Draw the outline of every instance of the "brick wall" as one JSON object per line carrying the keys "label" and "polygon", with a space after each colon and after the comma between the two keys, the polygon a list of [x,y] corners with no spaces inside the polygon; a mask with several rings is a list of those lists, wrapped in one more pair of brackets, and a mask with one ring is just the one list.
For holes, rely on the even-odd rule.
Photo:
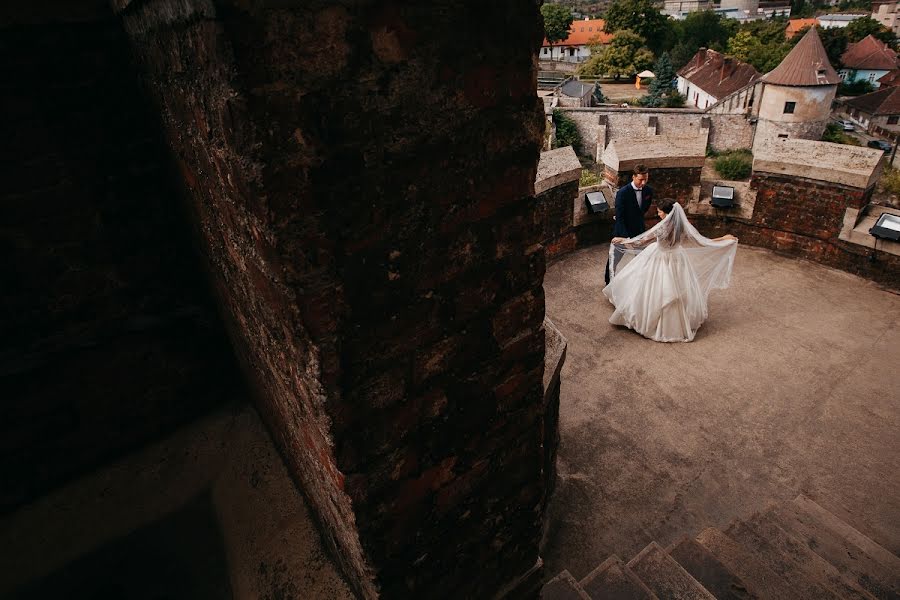
{"label": "brick wall", "polygon": [[757,193],[752,219],[730,219],[726,224],[719,218],[692,215],[691,220],[706,236],[714,237],[729,232],[738,236],[743,244],[767,248],[817,262],[856,274],[895,289],[900,288],[900,257],[880,252],[873,263],[871,250],[838,239],[846,207],[860,207],[870,201],[872,189],[862,189],[795,177],[788,177],[756,172],[750,181]]}
{"label": "brick wall", "polygon": [[150,442],[221,405],[245,397],[231,351],[199,261],[177,183],[153,108],[145,101],[134,75],[126,36],[106,5],[57,7],[42,15],[40,3],[18,8],[0,31],[0,50],[3,54],[2,103],[4,108],[3,185],[0,194],[4,215],[0,232],[2,297],[0,314],[0,395],[4,400],[0,422],[0,512],[6,512]]}
{"label": "brick wall", "polygon": [[[174,0],[130,8],[123,14],[150,88],[157,99],[203,234],[206,251],[239,353],[255,384],[260,410],[323,525],[325,536],[361,597],[409,597],[488,597],[536,564],[542,514],[543,282],[542,220],[532,189],[544,125],[542,106],[534,96],[534,56],[542,37],[538,8],[508,1],[478,7],[484,18],[472,23],[470,2],[445,2],[440,9],[356,1],[278,9],[258,2],[248,15],[240,5],[185,4]],[[442,111],[409,111],[398,107],[441,105]],[[490,23],[509,23],[508,34],[498,38]]]}
{"label": "brick wall", "polygon": [[[701,167],[658,168],[654,168],[651,159],[645,163],[650,172],[649,184],[652,188],[656,198],[673,198],[684,205],[696,199],[700,183]],[[614,182],[616,189],[632,182],[632,170],[617,172],[605,167],[604,177],[607,181]],[[651,215],[655,215],[655,211],[650,210]]]}

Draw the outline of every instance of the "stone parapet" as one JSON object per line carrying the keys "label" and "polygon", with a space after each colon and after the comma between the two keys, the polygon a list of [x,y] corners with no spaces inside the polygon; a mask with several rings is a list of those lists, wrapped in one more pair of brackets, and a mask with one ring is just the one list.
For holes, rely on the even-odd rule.
{"label": "stone parapet", "polygon": [[881,174],[883,152],[875,149],[810,140],[787,138],[765,139],[754,145],[753,171],[778,175],[798,177],[862,189],[871,187]]}
{"label": "stone parapet", "polygon": [[576,181],[580,178],[582,167],[576,154],[571,146],[546,151],[541,154],[535,181],[535,195],[539,195],[550,189],[572,181]]}
{"label": "stone parapet", "polygon": [[615,140],[610,142],[602,154],[601,159],[606,168],[617,172],[628,171],[638,164],[645,164],[654,168],[702,168],[705,161],[707,137],[702,135],[692,137],[670,136],[657,136],[640,138],[632,140]]}

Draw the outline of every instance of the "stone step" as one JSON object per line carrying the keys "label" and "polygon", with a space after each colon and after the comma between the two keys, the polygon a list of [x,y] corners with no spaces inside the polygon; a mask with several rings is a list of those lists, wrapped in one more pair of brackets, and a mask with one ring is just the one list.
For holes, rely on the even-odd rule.
{"label": "stone step", "polygon": [[686,536],[667,549],[668,553],[693,577],[698,581],[719,600],[757,600],[758,597],[751,592],[740,578],[730,570],[702,545],[692,538]]}
{"label": "stone step", "polygon": [[749,520],[748,524],[762,536],[776,550],[789,557],[814,581],[823,582],[831,589],[837,592],[840,597],[847,600],[875,600],[874,596],[867,592],[855,582],[845,577],[832,565],[811,550],[801,541],[780,527],[772,517],[766,514],[758,514]]}
{"label": "stone step", "polygon": [[715,600],[715,597],[686,571],[656,542],[651,542],[639,554],[626,564],[646,585],[657,597],[674,600]]}
{"label": "stone step", "polygon": [[592,600],[590,596],[585,592],[571,574],[566,569],[544,585],[541,592],[541,600]]}
{"label": "stone step", "polygon": [[744,521],[740,520],[733,520],[723,532],[750,551],[764,564],[790,584],[797,600],[840,600],[839,596],[831,589],[812,580],[808,576],[790,557],[780,552],[774,547],[761,535]]}
{"label": "stone step", "polygon": [[795,502],[788,502],[771,509],[765,514],[770,517],[783,529],[793,535],[815,553],[827,561],[849,580],[854,581],[872,595],[883,600],[900,600],[900,592],[892,582],[896,579],[896,574],[837,532],[815,515],[803,509]]}
{"label": "stone step", "polygon": [[617,555],[612,555],[579,582],[581,586],[593,600],[659,600],[654,593],[625,565]]}
{"label": "stone step", "polygon": [[883,547],[867,536],[857,530],[845,521],[841,519],[809,498],[801,494],[793,500],[793,503],[808,513],[815,516],[823,523],[874,558],[896,575],[899,580],[894,582],[900,584],[900,558]]}
{"label": "stone step", "polygon": [[699,534],[696,539],[702,545],[730,570],[742,580],[753,595],[761,600],[779,600],[790,599],[796,596],[788,583],[770,569],[751,552],[740,544],[719,530],[709,527]]}

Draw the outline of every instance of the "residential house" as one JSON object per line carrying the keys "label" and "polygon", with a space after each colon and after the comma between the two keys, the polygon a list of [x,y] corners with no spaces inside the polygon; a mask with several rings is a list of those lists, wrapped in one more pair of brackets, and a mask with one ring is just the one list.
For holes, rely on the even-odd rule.
{"label": "residential house", "polygon": [[871,82],[876,88],[880,86],[879,79],[898,67],[898,60],[897,53],[871,34],[859,42],[850,45],[841,57],[842,68],[839,73],[841,79],[848,83],[861,79]]}
{"label": "residential house", "polygon": [[874,92],[849,99],[845,103],[845,112],[855,121],[862,125],[870,133],[880,135],[894,139],[900,138],[900,86],[887,86]]}
{"label": "residential house", "polygon": [[896,37],[900,34],[900,3],[896,0],[876,0],[872,5],[872,12],[871,17],[892,31]]}
{"label": "residential house", "polygon": [[753,66],[709,49],[701,48],[688,63],[677,74],[677,87],[679,92],[685,96],[686,104],[705,109],[715,104],[721,99],[740,89],[744,88],[758,79],[761,75]]}
{"label": "residential house", "polygon": [[553,44],[544,39],[539,56],[541,60],[559,60],[569,62],[581,62],[590,57],[590,44],[607,44],[613,39],[613,34],[604,33],[605,19],[586,19],[572,22],[567,39]]}
{"label": "residential house", "polygon": [[877,80],[880,85],[877,87],[881,88],[895,86],[900,86],[900,68],[891,71]]}
{"label": "residential house", "polygon": [[785,30],[785,37],[789,40],[805,28],[809,27],[818,26],[818,20],[815,18],[798,18],[794,19],[790,19]]}

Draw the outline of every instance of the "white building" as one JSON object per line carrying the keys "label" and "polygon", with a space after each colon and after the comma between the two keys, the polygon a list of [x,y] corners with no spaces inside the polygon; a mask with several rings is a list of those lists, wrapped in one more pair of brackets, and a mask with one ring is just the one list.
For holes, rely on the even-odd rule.
{"label": "white building", "polygon": [[614,34],[604,33],[605,21],[601,19],[585,19],[573,22],[569,31],[568,39],[551,44],[544,38],[539,55],[540,60],[557,60],[569,62],[581,62],[590,57],[590,45],[595,44],[609,44]]}
{"label": "white building", "polygon": [[845,27],[852,21],[858,18],[864,17],[869,15],[863,14],[835,13],[833,14],[828,14],[817,17],[820,25],[823,29],[827,29],[835,27]]}
{"label": "white building", "polygon": [[715,104],[721,99],[747,86],[762,75],[752,66],[712,50],[701,48],[687,64],[677,72],[677,89],[686,99],[686,105],[705,109]]}
{"label": "white building", "polygon": [[896,0],[882,1],[873,2],[873,10],[871,17],[892,31],[896,35],[900,35],[900,3]]}

